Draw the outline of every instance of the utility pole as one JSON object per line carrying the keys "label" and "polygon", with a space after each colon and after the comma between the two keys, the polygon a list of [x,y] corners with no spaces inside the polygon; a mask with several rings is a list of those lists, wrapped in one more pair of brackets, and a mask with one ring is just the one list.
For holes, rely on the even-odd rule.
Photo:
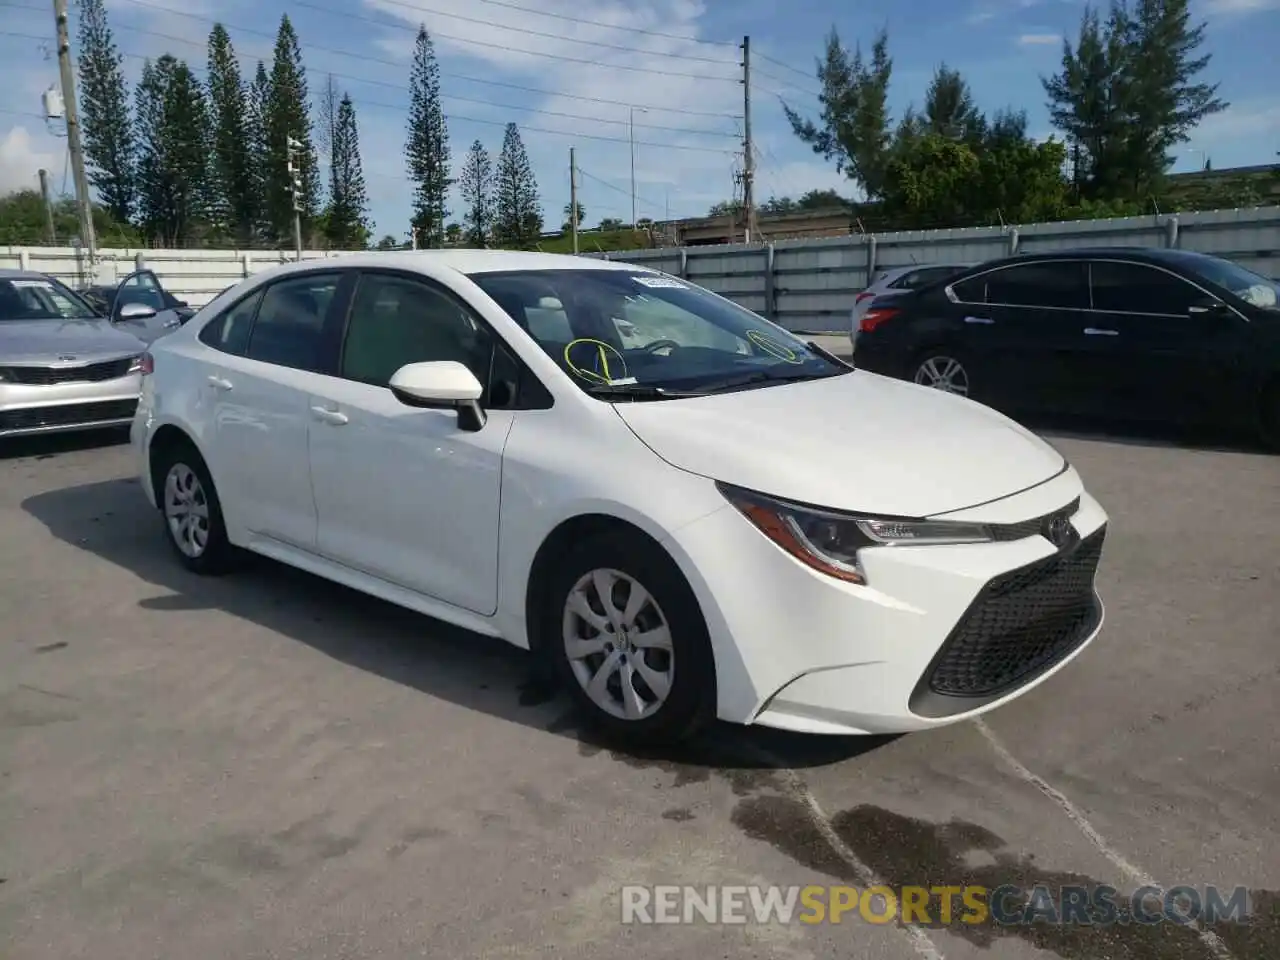
{"label": "utility pole", "polygon": [[300,141],[292,137],[287,138],[287,169],[290,179],[290,188],[292,199],[294,236],[296,260],[300,262],[302,258],[302,244],[301,221],[302,204],[301,189],[301,153],[303,146]]}
{"label": "utility pole", "polygon": [[742,82],[744,89],[744,159],[743,174],[744,242],[751,243],[754,214],[754,151],[751,126],[750,37],[745,35],[741,47],[743,57],[742,61],[743,75]]}
{"label": "utility pole", "polygon": [[96,246],[90,194],[85,169],[70,47],[68,21],[68,0],[53,0],[56,28],[57,48],[70,156],[77,197],[77,201],[80,223],[81,245],[88,250],[90,268],[96,262]]}
{"label": "utility pole", "polygon": [[42,198],[44,206],[46,219],[46,227],[50,245],[56,244],[56,235],[50,191],[48,170],[40,169],[38,173]]}
{"label": "utility pole", "polygon": [[569,153],[570,169],[570,189],[571,193],[570,206],[570,220],[572,239],[572,251],[575,256],[579,254],[577,183],[577,177],[575,153],[575,148],[570,147]]}

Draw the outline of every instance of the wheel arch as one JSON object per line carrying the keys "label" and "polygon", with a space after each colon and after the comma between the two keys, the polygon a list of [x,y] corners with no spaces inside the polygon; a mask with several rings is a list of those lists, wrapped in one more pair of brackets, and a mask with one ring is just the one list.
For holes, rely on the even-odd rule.
{"label": "wheel arch", "polygon": [[161,456],[183,445],[190,446],[201,459],[214,481],[215,487],[221,489],[218,477],[203,447],[191,432],[179,424],[171,422],[164,422],[152,431],[147,442],[146,459],[147,467],[158,507],[160,503],[164,478],[158,475],[161,463]]}

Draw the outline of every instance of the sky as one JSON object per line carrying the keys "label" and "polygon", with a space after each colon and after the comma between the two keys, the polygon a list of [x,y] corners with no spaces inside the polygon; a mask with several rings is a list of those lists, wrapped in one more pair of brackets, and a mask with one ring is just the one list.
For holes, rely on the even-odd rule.
{"label": "sky", "polygon": [[[594,0],[194,0],[107,0],[108,14],[130,83],[136,82],[145,58],[172,52],[203,74],[208,33],[215,21],[227,25],[247,78],[260,58],[269,61],[274,33],[286,8],[300,37],[313,105],[330,80],[354,100],[375,235],[406,236],[410,193],[403,162],[409,61],[418,24],[426,23],[436,46],[456,177],[470,143],[478,140],[496,157],[507,121],[518,123],[537,176],[548,230],[558,228],[570,195],[569,150],[574,147],[586,225],[607,217],[631,221],[633,194],[638,218],[704,216],[711,204],[731,198],[742,163],[743,93],[740,43],[751,36],[751,114],[758,200],[830,188],[852,196],[852,185],[792,134],[781,104],[817,116],[815,62],[833,25],[847,45],[869,46],[878,28],[887,27],[894,69],[890,100],[895,115],[922,101],[932,71],[942,62],[963,72],[983,110],[1013,106],[1027,111],[1033,136],[1051,134],[1039,78],[1060,66],[1063,34],[1075,39],[1083,0],[789,0]],[[1231,108],[1204,121],[1178,155],[1177,170],[1198,169],[1209,156],[1215,168],[1275,162],[1280,145],[1280,101],[1274,95],[1276,39],[1280,38],[1280,0],[1192,0],[1194,14],[1209,21],[1207,50],[1214,55],[1205,77],[1217,83]],[[71,191],[64,127],[44,120],[40,94],[59,81],[51,0],[0,0],[0,177],[0,192],[38,185],[37,169],[48,169],[55,191]],[[455,188],[449,207],[460,222],[464,206]]]}

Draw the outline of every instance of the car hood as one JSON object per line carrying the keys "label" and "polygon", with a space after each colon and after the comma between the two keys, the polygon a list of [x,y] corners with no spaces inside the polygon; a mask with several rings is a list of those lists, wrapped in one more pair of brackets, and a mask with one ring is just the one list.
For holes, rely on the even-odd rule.
{"label": "car hood", "polygon": [[114,327],[104,319],[85,320],[46,320],[0,321],[0,363],[40,363],[53,362],[70,357],[82,361],[105,360],[144,352],[145,344],[132,334]]}
{"label": "car hood", "polygon": [[770,495],[834,509],[902,517],[925,517],[972,507],[1028,489],[1059,475],[1067,463],[1053,447],[998,412],[966,399],[863,371],[829,378],[697,398],[615,404],[616,411],[634,433],[662,459],[687,471]]}

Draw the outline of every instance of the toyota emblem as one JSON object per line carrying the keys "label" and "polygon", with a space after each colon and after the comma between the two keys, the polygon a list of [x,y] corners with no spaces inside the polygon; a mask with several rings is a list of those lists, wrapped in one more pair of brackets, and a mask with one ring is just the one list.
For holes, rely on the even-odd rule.
{"label": "toyota emblem", "polygon": [[1062,549],[1070,544],[1074,538],[1075,529],[1067,516],[1060,514],[1050,518],[1046,526],[1045,533],[1046,538],[1057,548]]}

